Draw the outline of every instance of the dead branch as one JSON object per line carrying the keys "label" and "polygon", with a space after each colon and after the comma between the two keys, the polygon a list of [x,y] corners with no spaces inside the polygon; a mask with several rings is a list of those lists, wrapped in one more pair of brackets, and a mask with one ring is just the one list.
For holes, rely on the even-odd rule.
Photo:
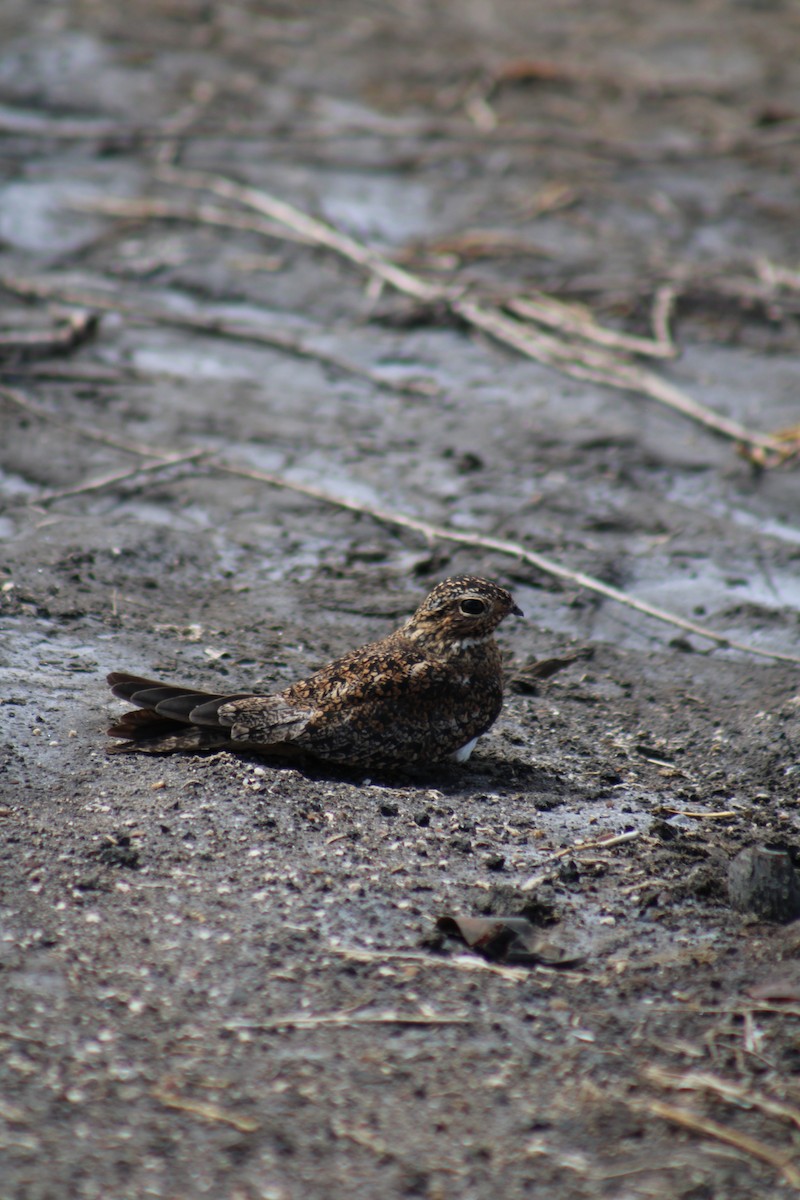
{"label": "dead branch", "polygon": [[287,1028],[349,1027],[360,1025],[390,1024],[411,1025],[444,1025],[472,1023],[473,1018],[463,1014],[442,1014],[430,1012],[407,1013],[397,1010],[355,1012],[350,1009],[318,1014],[299,1012],[287,1014],[260,1021],[243,1021],[227,1024],[223,1027],[233,1032],[240,1030],[263,1032]]}
{"label": "dead branch", "polygon": [[[785,121],[778,127],[687,140],[683,145],[655,145],[652,140],[637,142],[602,136],[595,131],[561,124],[557,129],[550,123],[512,123],[481,127],[474,122],[458,118],[395,116],[372,112],[366,122],[353,117],[343,121],[308,120],[294,123],[291,133],[292,143],[303,144],[369,137],[385,140],[415,138],[443,143],[443,153],[454,153],[465,143],[479,146],[484,142],[578,148],[589,154],[619,161],[644,162],[677,162],[767,151],[800,141],[800,121]],[[138,124],[104,120],[56,119],[33,112],[7,110],[0,118],[0,133],[59,141],[112,140],[157,142],[176,138],[174,116],[160,123]],[[232,119],[199,122],[181,133],[182,140],[220,138],[269,143],[277,140],[285,148],[288,130],[284,119],[272,122]]]}
{"label": "dead branch", "polygon": [[[540,864],[541,868],[573,854],[578,854],[586,850],[602,848],[609,848],[638,839],[641,835],[641,831],[635,830],[630,830],[618,835],[609,835],[603,838],[585,842],[580,842],[564,848],[547,856]],[[519,890],[525,892],[534,890],[550,878],[550,872],[545,871],[530,877],[521,884]]]}
{"label": "dead branch", "polygon": [[257,233],[263,236],[305,245],[314,244],[310,239],[274,221],[238,212],[229,208],[208,204],[191,205],[171,203],[163,200],[136,198],[97,197],[97,198],[71,201],[69,207],[77,211],[88,212],[134,220],[149,220],[180,221]]}
{"label": "dead branch", "polygon": [[525,326],[506,317],[494,306],[476,302],[439,285],[428,283],[330,225],[267,193],[221,176],[161,166],[156,173],[158,178],[168,183],[199,190],[205,190],[255,210],[336,253],[371,274],[374,278],[422,301],[446,303],[454,314],[526,356],[557,368],[570,376],[643,394],[701,423],[718,434],[776,457],[778,462],[786,458],[781,446],[770,434],[748,428],[698,403],[680,389],[648,371],[623,361],[600,355],[590,347],[579,347],[545,335],[534,334]]}
{"label": "dead branch", "polygon": [[737,812],[732,810],[722,810],[707,812],[688,810],[665,806],[660,811],[672,815],[677,815],[698,820],[708,820],[731,819],[742,816],[741,812]]}
{"label": "dead branch", "polygon": [[513,982],[528,980],[532,977],[529,969],[507,967],[463,955],[444,957],[414,952],[370,951],[357,948],[339,947],[328,945],[325,951],[355,962],[372,963],[398,962],[410,966],[422,968],[443,968],[471,972],[489,972]]}
{"label": "dead branch", "polygon": [[188,101],[184,106],[163,122],[163,129],[174,136],[161,142],[156,151],[156,161],[160,163],[173,163],[179,151],[179,139],[187,135],[192,127],[198,123],[200,115],[206,111],[218,93],[218,84],[207,80],[200,80],[194,84]]}
{"label": "dead branch", "polygon": [[184,1098],[169,1089],[156,1087],[152,1093],[153,1097],[164,1106],[200,1117],[207,1121],[229,1125],[243,1133],[252,1133],[259,1129],[259,1122],[255,1119],[231,1112],[211,1103]]}
{"label": "dead branch", "polygon": [[[303,495],[316,501],[369,517],[381,523],[421,534],[429,544],[442,540],[489,550],[527,563],[546,574],[594,592],[643,614],[726,648],[774,660],[800,664],[800,656],[768,650],[738,641],[632,596],[585,573],[571,569],[518,543],[435,525],[420,519],[334,495],[314,486],[291,481],[274,474],[208,457],[207,462],[214,470]],[[0,386],[0,396],[33,415],[53,423],[66,431],[146,458],[158,460],[160,466],[173,457],[172,453],[61,421],[51,413],[15,390]],[[188,451],[189,456],[200,452]]]}
{"label": "dead branch", "polygon": [[771,659],[799,664],[800,657],[755,647],[738,641],[639,599],[580,571],[575,571],[549,558],[527,549],[521,544],[432,524],[420,519],[333,495],[313,486],[292,482],[273,474],[231,464],[215,459],[210,463],[218,470],[263,482],[268,485],[293,491],[318,501],[371,517],[379,522],[419,533],[430,543],[440,540],[491,550],[527,563],[544,573],[604,596],[648,616],[724,647]]}
{"label": "dead branch", "polygon": [[655,294],[652,307],[651,321],[656,342],[668,346],[673,346],[673,342],[669,327],[678,293],[676,289],[672,284],[659,286]]}
{"label": "dead branch", "polygon": [[764,432],[753,430],[700,404],[674,385],[642,367],[616,359],[598,349],[576,346],[537,332],[533,335],[528,328],[506,317],[493,308],[470,300],[457,300],[450,305],[455,312],[474,326],[531,358],[555,367],[569,376],[645,395],[677,411],[717,433],[734,441],[773,455],[781,462],[785,456],[785,451],[778,439]]}
{"label": "dead branch", "polygon": [[565,303],[547,295],[517,297],[509,301],[505,306],[517,316],[592,343],[612,349],[655,358],[674,358],[678,352],[674,344],[668,336],[657,340],[630,335],[599,325],[590,311],[583,305]]}
{"label": "dead branch", "polygon": [[0,333],[0,354],[18,359],[40,357],[56,354],[67,354],[92,336],[96,329],[98,321],[95,313],[79,311],[67,313],[58,318],[55,327],[50,330],[17,330]]}
{"label": "dead branch", "polygon": [[756,271],[759,279],[771,289],[776,290],[780,288],[796,291],[800,291],[800,270],[787,268],[764,258],[759,258],[756,263]]}
{"label": "dead branch", "polygon": [[351,237],[339,231],[329,224],[311,216],[292,205],[258,189],[237,183],[225,177],[161,166],[155,173],[158,178],[168,183],[199,190],[208,190],[226,199],[253,209],[306,237],[316,245],[325,246],[404,293],[425,301],[442,300],[441,286],[426,283]]}
{"label": "dead branch", "polygon": [[655,1100],[625,1100],[634,1109],[647,1112],[686,1129],[732,1146],[749,1156],[767,1164],[780,1173],[791,1186],[800,1190],[800,1170],[792,1164],[793,1149],[779,1151],[759,1140],[694,1112]]}
{"label": "dead branch", "polygon": [[758,1092],[754,1092],[740,1085],[705,1072],[689,1072],[685,1074],[669,1071],[654,1065],[645,1068],[645,1074],[650,1081],[668,1089],[681,1090],[707,1091],[735,1104],[757,1109],[765,1114],[788,1120],[800,1130],[800,1109]]}
{"label": "dead branch", "polygon": [[165,459],[170,457],[171,452],[159,450],[131,439],[127,439],[92,428],[63,421],[55,414],[35,402],[18,390],[0,385],[0,398],[40,420],[49,422],[54,426],[68,433],[127,453],[146,458]]}
{"label": "dead branch", "polygon": [[183,453],[175,453],[148,464],[138,464],[124,471],[114,472],[77,485],[42,493],[27,502],[33,507],[43,506],[64,498],[99,491],[116,484],[172,466],[199,461],[210,452],[203,450],[194,450]]}
{"label": "dead branch", "polygon": [[124,301],[114,296],[62,287],[45,281],[1,276],[0,287],[24,297],[56,298],[69,303],[80,303],[95,309],[115,312],[148,324],[165,325],[215,336],[266,345],[301,358],[311,360],[344,373],[366,379],[381,389],[403,394],[430,396],[438,394],[439,386],[429,380],[396,380],[327,351],[318,350],[303,340],[284,331],[270,330],[249,323],[192,314],[178,314],[173,311]]}

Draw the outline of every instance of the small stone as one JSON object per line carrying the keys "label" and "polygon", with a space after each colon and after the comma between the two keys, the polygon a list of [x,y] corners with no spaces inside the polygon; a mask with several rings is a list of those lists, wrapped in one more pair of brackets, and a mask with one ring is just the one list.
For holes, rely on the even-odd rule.
{"label": "small stone", "polygon": [[730,863],[728,875],[728,892],[731,906],[738,911],[752,915],[761,920],[787,924],[800,916],[800,884],[789,854],[781,848],[761,846],[744,848]]}
{"label": "small stone", "polygon": [[561,862],[558,868],[558,877],[561,882],[567,884],[578,884],[580,881],[580,873],[577,864],[573,859],[568,859]]}

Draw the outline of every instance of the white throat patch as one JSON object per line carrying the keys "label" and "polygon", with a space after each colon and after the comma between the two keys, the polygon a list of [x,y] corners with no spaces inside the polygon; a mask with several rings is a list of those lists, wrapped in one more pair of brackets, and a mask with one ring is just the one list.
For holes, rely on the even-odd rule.
{"label": "white throat patch", "polygon": [[455,650],[461,651],[476,646],[484,644],[492,638],[492,633],[478,637],[466,637],[452,641],[452,645]]}

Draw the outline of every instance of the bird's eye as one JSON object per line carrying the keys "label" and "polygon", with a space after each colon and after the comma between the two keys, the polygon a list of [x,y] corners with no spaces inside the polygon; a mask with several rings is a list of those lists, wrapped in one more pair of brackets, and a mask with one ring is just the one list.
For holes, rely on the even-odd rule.
{"label": "bird's eye", "polygon": [[481,599],[469,598],[462,601],[460,605],[460,609],[462,613],[475,616],[483,614],[486,610],[486,605]]}

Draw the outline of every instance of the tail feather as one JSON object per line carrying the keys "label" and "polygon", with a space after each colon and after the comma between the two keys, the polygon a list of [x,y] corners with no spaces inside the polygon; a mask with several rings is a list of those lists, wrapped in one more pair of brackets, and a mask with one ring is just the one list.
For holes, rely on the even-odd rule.
{"label": "tail feather", "polygon": [[[195,688],[174,686],[122,672],[113,672],[107,676],[113,695],[136,706],[124,713],[107,730],[109,736],[122,740],[122,745],[111,747],[114,752],[140,751],[153,754],[177,751],[198,751],[230,746],[233,720],[220,720],[219,709],[233,701],[255,698],[255,693],[233,693],[223,694],[199,691]],[[237,748],[245,749],[252,746],[262,752],[284,757],[302,756],[302,750],[281,739],[288,727],[285,721],[276,723],[274,741],[268,737],[259,737],[251,742],[245,734],[236,739]]]}
{"label": "tail feather", "polygon": [[112,694],[120,699],[130,700],[136,691],[152,688],[164,687],[163,682],[150,679],[123,672],[112,672],[107,677],[107,681],[111,688]]}
{"label": "tail feather", "polygon": [[107,734],[112,737],[138,741],[145,740],[174,733],[177,725],[167,718],[160,717],[153,709],[135,709],[125,713],[107,729]]}
{"label": "tail feather", "polygon": [[181,687],[122,672],[112,672],[107,678],[113,695],[136,706],[113,723],[108,730],[109,736],[130,742],[132,748],[155,751],[199,748],[203,746],[225,744],[231,736],[217,716],[218,709],[229,700],[243,698],[250,693],[224,694],[198,691],[196,687]]}
{"label": "tail feather", "polygon": [[[195,704],[207,698],[207,693],[190,692],[186,689],[166,685],[150,687],[136,691],[126,699],[140,708],[151,708],[166,716],[176,716],[176,713],[158,709],[161,703],[167,704],[171,703],[176,704],[192,697]],[[187,709],[185,714],[188,720],[188,714],[191,709]]]}

